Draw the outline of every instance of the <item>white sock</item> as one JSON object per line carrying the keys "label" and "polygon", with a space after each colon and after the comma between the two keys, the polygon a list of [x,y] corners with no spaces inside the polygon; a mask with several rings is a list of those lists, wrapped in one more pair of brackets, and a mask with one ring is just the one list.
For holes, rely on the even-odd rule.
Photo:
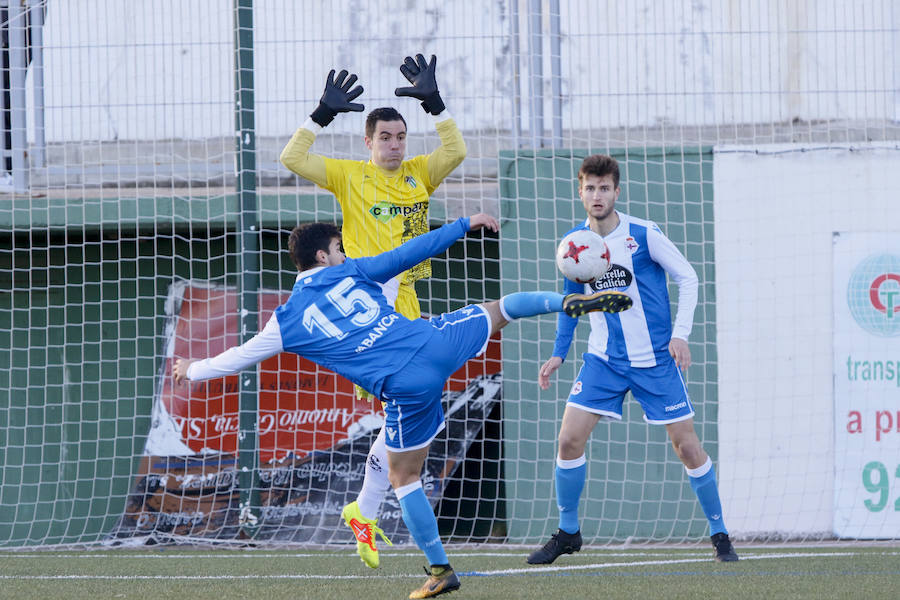
{"label": "white sock", "polygon": [[368,519],[374,519],[378,517],[382,501],[385,495],[390,488],[390,483],[388,477],[388,462],[384,428],[382,428],[371,447],[367,459],[363,484],[357,500],[362,516]]}

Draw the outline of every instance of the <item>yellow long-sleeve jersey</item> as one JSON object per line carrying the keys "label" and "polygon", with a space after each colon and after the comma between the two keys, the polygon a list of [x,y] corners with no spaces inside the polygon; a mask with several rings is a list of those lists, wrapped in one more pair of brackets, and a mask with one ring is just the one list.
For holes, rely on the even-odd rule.
{"label": "yellow long-sleeve jersey", "polygon": [[[370,256],[389,250],[418,235],[428,232],[428,211],[430,196],[448,174],[462,162],[466,154],[465,142],[453,119],[448,118],[435,123],[442,144],[430,154],[416,156],[403,162],[396,171],[387,171],[370,162],[328,158],[308,152],[315,138],[313,131],[300,127],[283,150],[280,158],[285,167],[334,194],[344,215],[342,232],[344,249],[348,257]],[[430,261],[425,261],[400,274],[395,309],[408,318],[418,318],[421,314],[413,282],[431,275]]]}

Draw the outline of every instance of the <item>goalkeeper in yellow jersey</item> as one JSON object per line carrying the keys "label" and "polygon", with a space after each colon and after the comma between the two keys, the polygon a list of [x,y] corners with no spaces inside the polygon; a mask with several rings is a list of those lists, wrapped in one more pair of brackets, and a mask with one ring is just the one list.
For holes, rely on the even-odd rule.
{"label": "goalkeeper in yellow jersey", "polygon": [[[353,87],[358,77],[343,70],[329,73],[320,102],[309,118],[295,133],[281,153],[280,160],[285,167],[334,194],[342,210],[344,251],[349,258],[375,255],[397,247],[409,239],[428,232],[428,209],[430,196],[440,184],[466,157],[466,147],[462,135],[443,103],[435,79],[436,58],[432,55],[428,62],[420,53],[416,58],[406,57],[399,70],[411,85],[395,89],[395,95],[416,98],[434,121],[441,143],[432,153],[405,160],[407,128],[405,120],[396,109],[388,107],[374,109],[367,115],[364,141],[371,154],[368,161],[343,160],[324,157],[309,151],[317,135],[338,113],[364,111],[363,104],[354,102],[363,92],[362,86]],[[377,524],[380,505],[389,488],[385,434],[382,428],[369,452],[363,485],[358,498],[343,508],[342,517],[357,539],[358,553],[365,564],[374,569],[379,565],[375,534],[390,543]],[[414,282],[431,274],[430,262],[426,260],[384,284],[384,294],[399,313],[410,319],[418,319],[421,313]],[[357,386],[357,396],[374,399]]]}

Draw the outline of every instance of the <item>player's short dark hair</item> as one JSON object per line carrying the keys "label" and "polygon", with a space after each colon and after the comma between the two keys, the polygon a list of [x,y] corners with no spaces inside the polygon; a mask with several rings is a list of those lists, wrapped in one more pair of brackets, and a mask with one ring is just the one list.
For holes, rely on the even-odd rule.
{"label": "player's short dark hair", "polygon": [[594,175],[599,177],[603,177],[608,175],[612,176],[615,188],[619,188],[620,176],[619,165],[616,159],[610,156],[601,154],[595,154],[586,157],[583,161],[578,173],[578,180],[580,185],[585,175]]}
{"label": "player's short dark hair", "polygon": [[288,244],[290,255],[298,270],[302,271],[317,266],[316,254],[319,249],[328,253],[332,238],[341,238],[341,233],[337,226],[331,223],[314,222],[300,225],[294,228],[291,233]]}
{"label": "player's short dark hair", "polygon": [[366,137],[371,138],[375,135],[376,126],[378,121],[402,121],[405,127],[407,126],[406,122],[402,115],[395,109],[391,107],[381,107],[373,110],[369,113],[366,119],[365,130]]}

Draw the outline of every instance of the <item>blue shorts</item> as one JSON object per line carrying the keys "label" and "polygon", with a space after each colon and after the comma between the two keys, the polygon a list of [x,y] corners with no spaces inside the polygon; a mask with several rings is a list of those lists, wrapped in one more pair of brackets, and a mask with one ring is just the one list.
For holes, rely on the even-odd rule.
{"label": "blue shorts", "polygon": [[611,363],[593,354],[584,353],[584,362],[568,398],[568,403],[586,411],[612,419],[621,420],[625,393],[630,390],[643,409],[645,421],[652,424],[665,424],[686,420],[695,414],[681,372],[671,357],[652,367],[634,367]]}
{"label": "blue shorts", "polygon": [[409,451],[427,446],[444,427],[444,415],[441,399],[446,380],[470,359],[483,353],[489,340],[491,329],[490,315],[480,306],[470,305],[458,310],[431,318],[430,322],[435,329],[435,336],[415,354],[403,369],[385,378],[382,396],[386,416],[384,426],[386,446],[394,451]]}

